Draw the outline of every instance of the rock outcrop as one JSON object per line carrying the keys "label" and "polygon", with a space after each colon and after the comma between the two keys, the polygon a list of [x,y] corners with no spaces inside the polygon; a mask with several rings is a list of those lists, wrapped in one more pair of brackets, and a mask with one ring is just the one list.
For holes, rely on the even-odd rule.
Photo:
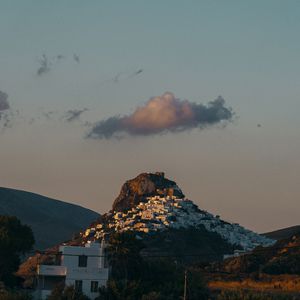
{"label": "rock outcrop", "polygon": [[135,178],[127,181],[122,186],[119,196],[115,200],[113,204],[112,211],[126,211],[135,206],[141,202],[145,202],[147,197],[158,195],[173,195],[179,198],[184,198],[184,195],[180,189],[175,182],[165,178],[164,173],[162,172],[158,172],[154,173],[142,173]]}

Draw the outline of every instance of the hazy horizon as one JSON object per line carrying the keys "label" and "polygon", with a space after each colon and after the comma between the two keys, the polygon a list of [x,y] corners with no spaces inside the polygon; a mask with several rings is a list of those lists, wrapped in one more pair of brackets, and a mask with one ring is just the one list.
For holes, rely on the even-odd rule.
{"label": "hazy horizon", "polygon": [[274,0],[244,2],[236,1],[148,1],[52,1],[46,2],[11,0],[3,0],[0,5],[0,34],[1,40],[0,65],[0,185],[32,192],[81,205],[101,213],[109,210],[123,183],[143,172],[165,171],[167,178],[175,180],[187,196],[203,209],[258,232],[264,232],[299,224],[299,182],[300,120],[298,115],[300,110],[299,59],[300,42],[297,38],[300,27],[299,11],[300,2],[291,0],[286,3]]}

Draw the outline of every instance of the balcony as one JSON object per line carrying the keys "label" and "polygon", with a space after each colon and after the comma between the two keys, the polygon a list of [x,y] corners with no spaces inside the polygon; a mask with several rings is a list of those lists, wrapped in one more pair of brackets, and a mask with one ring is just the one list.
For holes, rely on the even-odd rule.
{"label": "balcony", "polygon": [[37,269],[37,273],[38,275],[49,276],[66,276],[67,272],[67,268],[65,266],[49,265],[38,265]]}

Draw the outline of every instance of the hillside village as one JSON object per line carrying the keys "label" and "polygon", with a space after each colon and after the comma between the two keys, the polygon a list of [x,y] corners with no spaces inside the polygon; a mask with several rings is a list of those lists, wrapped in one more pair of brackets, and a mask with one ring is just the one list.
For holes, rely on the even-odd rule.
{"label": "hillside village", "polygon": [[101,239],[109,232],[114,231],[118,232],[131,231],[150,234],[156,232],[166,230],[169,228],[179,229],[192,227],[197,228],[204,226],[206,230],[218,233],[225,240],[243,251],[248,251],[254,249],[257,245],[268,246],[274,244],[273,240],[246,229],[238,224],[231,224],[220,219],[220,217],[199,209],[192,201],[185,198],[180,198],[176,195],[182,194],[178,186],[162,190],[157,190],[155,196],[147,197],[145,202],[141,202],[130,209],[122,212],[118,211],[114,211],[107,214],[108,223],[100,223],[93,225],[80,235],[87,240]]}
{"label": "hillside village", "polygon": [[[197,263],[216,268],[209,270],[218,271],[227,268],[238,268],[241,263],[235,264],[250,256],[250,266],[257,260],[249,254],[262,249],[255,247],[260,246],[267,247],[275,244],[275,240],[251,231],[235,223],[230,223],[200,208],[191,200],[186,197],[176,183],[166,178],[162,172],[143,173],[125,182],[122,187],[119,195],[113,204],[112,210],[105,214],[74,238],[59,247],[59,256],[50,253],[42,256],[37,256],[35,261],[28,259],[23,268],[26,272],[20,273],[29,283],[35,275],[39,278],[39,284],[34,287],[38,299],[46,299],[55,285],[58,276],[65,284],[72,284],[91,299],[96,299],[99,286],[105,287],[110,279],[108,269],[120,271],[114,261],[105,260],[105,256],[109,257],[117,247],[111,246],[120,243],[115,237],[123,237],[113,233],[131,232],[135,234],[125,235],[130,243],[134,240],[134,245],[144,245],[135,249],[141,254],[140,259],[148,259],[153,253],[165,256],[176,257],[180,263],[187,265]],[[37,273],[31,274],[27,270],[32,270],[35,263],[37,268]],[[99,261],[93,262],[96,257]],[[234,256],[232,259],[225,259]],[[209,280],[214,280],[214,276]]]}

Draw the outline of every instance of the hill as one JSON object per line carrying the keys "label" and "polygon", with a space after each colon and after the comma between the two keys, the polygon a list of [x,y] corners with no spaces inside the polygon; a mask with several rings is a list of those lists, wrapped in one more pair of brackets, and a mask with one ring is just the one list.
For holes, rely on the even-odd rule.
{"label": "hill", "polygon": [[294,226],[286,228],[281,229],[274,231],[266,233],[263,233],[262,235],[272,239],[277,240],[286,239],[292,237],[292,236],[297,234],[300,233],[300,225],[296,226]]}
{"label": "hill", "polygon": [[300,275],[300,235],[299,233],[289,238],[278,241],[273,245],[268,247],[258,247],[248,253],[225,260],[222,264],[222,271],[229,272],[235,274],[241,274],[262,273],[272,275],[287,274],[296,275]]}
{"label": "hill", "polygon": [[262,291],[292,292],[299,295],[300,289],[300,235],[299,233],[289,238],[277,241],[274,245],[267,247],[258,247],[252,251],[236,257],[231,257],[220,263],[214,263],[207,270],[207,279],[209,283],[209,287],[215,290],[225,290],[240,289]]}
{"label": "hill", "polygon": [[[157,172],[155,173],[143,173],[132,179],[125,182],[122,187],[119,195],[114,202],[111,211],[104,215],[96,222],[84,231],[81,234],[82,243],[92,240],[96,240],[101,239],[112,232],[118,232],[133,231],[147,240],[152,239],[160,239],[161,235],[165,235],[171,232],[178,232],[177,238],[177,243],[186,245],[186,252],[195,250],[192,246],[192,240],[187,241],[185,235],[178,233],[183,231],[194,230],[193,241],[202,240],[202,247],[199,241],[198,252],[206,248],[207,252],[207,257],[213,253],[212,248],[218,238],[220,248],[219,255],[231,253],[233,249],[250,250],[259,245],[272,245],[274,241],[244,228],[238,224],[232,224],[222,220],[221,218],[201,209],[192,201],[186,198],[176,182],[165,177],[163,172]],[[160,243],[162,247],[166,243]],[[174,240],[176,244],[176,237]]]}
{"label": "hill", "polygon": [[0,188],[0,215],[9,215],[18,217],[22,223],[30,226],[33,230],[36,242],[35,248],[40,249],[45,249],[54,245],[70,239],[74,233],[77,233],[99,217],[99,214],[93,211],[80,206],[49,198],[33,193],[17,190],[5,188]]}

